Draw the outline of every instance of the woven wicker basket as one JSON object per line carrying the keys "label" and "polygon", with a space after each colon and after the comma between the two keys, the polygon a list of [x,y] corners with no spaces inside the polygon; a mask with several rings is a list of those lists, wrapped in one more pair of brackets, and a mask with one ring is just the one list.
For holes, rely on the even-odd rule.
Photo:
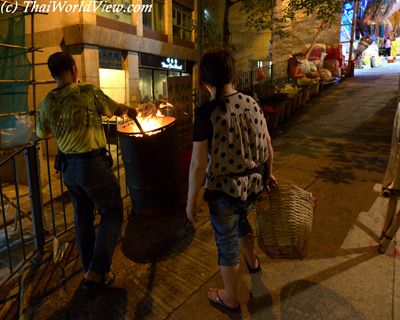
{"label": "woven wicker basket", "polygon": [[300,259],[306,256],[308,249],[308,245],[311,234],[313,217],[314,199],[311,193],[291,184],[284,184],[272,189],[269,194],[264,193],[261,198],[255,203],[256,217],[256,226],[258,242],[260,247],[266,254],[272,258]]}

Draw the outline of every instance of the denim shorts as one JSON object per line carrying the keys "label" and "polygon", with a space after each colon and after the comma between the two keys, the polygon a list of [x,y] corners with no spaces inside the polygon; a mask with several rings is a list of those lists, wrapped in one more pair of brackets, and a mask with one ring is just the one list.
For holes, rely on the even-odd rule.
{"label": "denim shorts", "polygon": [[213,228],[218,249],[218,263],[222,266],[234,266],[240,262],[240,255],[238,239],[243,237],[252,232],[252,228],[248,221],[247,216],[252,207],[252,203],[248,204],[233,199],[223,194],[219,194],[207,198],[211,219],[211,223]]}

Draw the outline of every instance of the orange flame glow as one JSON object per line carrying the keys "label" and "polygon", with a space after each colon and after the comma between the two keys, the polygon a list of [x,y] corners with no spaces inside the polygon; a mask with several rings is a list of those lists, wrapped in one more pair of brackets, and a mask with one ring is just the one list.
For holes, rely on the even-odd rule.
{"label": "orange flame glow", "polygon": [[[143,130],[146,135],[152,135],[156,134],[164,127],[175,121],[175,118],[164,116],[161,111],[157,109],[155,103],[147,103],[141,105],[137,108],[138,114],[137,119]],[[130,121],[125,123],[118,128],[118,132],[130,134],[132,133],[136,136],[139,137],[143,136],[140,130],[137,126],[134,121]]]}
{"label": "orange flame glow", "polygon": [[[163,119],[164,117],[159,110],[158,110],[156,114],[149,117],[143,117],[139,115],[137,118],[145,133],[146,132],[147,132],[155,130],[163,126]],[[135,131],[139,131],[135,124]]]}

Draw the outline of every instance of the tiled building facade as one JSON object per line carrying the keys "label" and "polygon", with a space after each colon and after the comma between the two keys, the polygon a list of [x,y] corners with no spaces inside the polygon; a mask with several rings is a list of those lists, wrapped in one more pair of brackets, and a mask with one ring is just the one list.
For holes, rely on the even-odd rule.
{"label": "tiled building facade", "polygon": [[[124,12],[116,13],[99,10],[90,12],[51,12],[47,15],[36,15],[35,20],[35,46],[42,47],[43,51],[36,54],[36,81],[52,81],[51,75],[47,69],[46,61],[49,55],[57,51],[67,51],[71,53],[77,62],[80,77],[83,82],[92,83],[100,86],[111,96],[118,101],[132,106],[143,101],[157,99],[162,96],[166,96],[166,86],[165,82],[167,77],[191,74],[196,58],[193,24],[196,18],[195,0],[133,0],[132,2],[123,0],[108,0],[113,3],[127,6],[133,3],[141,5],[152,4],[152,12]],[[44,97],[47,92],[53,88],[54,84],[37,85],[38,100]],[[70,0],[69,3],[79,3],[79,0]],[[87,3],[92,0],[83,0]],[[46,3],[43,0],[38,3]]]}
{"label": "tiled building facade", "polygon": [[[177,76],[192,75],[196,59],[194,22],[196,18],[196,1],[192,0],[108,0],[106,1],[96,1],[96,5],[121,4],[126,7],[132,4],[141,6],[152,5],[152,10],[145,12],[107,12],[99,7],[98,11],[84,12],[50,12],[46,15],[35,15],[35,47],[42,47],[42,52],[36,52],[35,71],[36,82],[49,82],[36,85],[36,106],[55,85],[47,67],[47,59],[53,52],[66,51],[72,54],[76,60],[81,81],[98,85],[107,94],[117,101],[132,106],[151,100],[156,100],[167,96],[167,76]],[[29,45],[31,28],[27,25],[27,40]],[[79,0],[68,0],[69,4],[79,4]],[[46,4],[49,0],[38,0],[38,4]],[[83,4],[88,4],[93,0],[83,0]],[[55,143],[52,143],[52,151],[56,149]]]}

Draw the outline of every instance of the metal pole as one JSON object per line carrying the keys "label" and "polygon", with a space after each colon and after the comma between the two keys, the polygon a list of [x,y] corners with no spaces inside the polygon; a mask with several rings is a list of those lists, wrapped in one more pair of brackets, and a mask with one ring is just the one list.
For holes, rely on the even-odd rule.
{"label": "metal pole", "polygon": [[47,139],[45,140],[46,152],[47,174],[50,199],[50,203],[52,219],[53,232],[53,236],[56,236],[57,234],[55,219],[54,203],[52,189],[51,170],[49,156],[49,148],[48,141]]}
{"label": "metal pole", "polygon": [[[31,53],[32,73],[32,80],[31,78],[32,84],[32,95],[33,111],[36,112],[36,86],[35,81],[36,83],[35,70],[35,51],[34,49]],[[32,14],[31,17],[31,47],[35,48],[34,47],[35,42],[34,38],[35,36],[34,19],[34,14]],[[35,129],[36,127],[36,117],[35,115],[34,119]]]}
{"label": "metal pole", "polygon": [[[19,189],[18,178],[18,171],[16,159],[18,157],[13,157],[11,161],[14,183],[15,190],[16,204],[16,218],[18,221],[18,226],[20,230],[21,247],[23,255],[24,261],[26,258],[26,254],[24,237],[23,232],[24,232],[22,224],[21,210],[20,203]],[[15,232],[17,228],[17,221],[15,221]]]}
{"label": "metal pole", "polygon": [[353,13],[353,18],[351,31],[350,44],[348,62],[348,67],[347,74],[350,74],[350,71],[352,67],[353,62],[352,59],[354,43],[354,37],[355,29],[359,7],[360,3],[359,0],[355,0],[354,2]]}
{"label": "metal pole", "polygon": [[8,80],[0,79],[0,83],[6,83],[4,84],[13,83],[27,83],[27,84],[31,83],[31,80],[10,80],[12,79]]}
{"label": "metal pole", "polygon": [[275,31],[275,21],[274,23],[276,4],[276,0],[275,0],[272,2],[271,11],[271,22],[272,24],[270,40],[269,55],[269,65],[268,65],[270,76],[270,80],[272,81],[274,80],[273,73],[274,72],[273,67],[273,46],[274,42],[273,39]]}
{"label": "metal pole", "polygon": [[0,114],[0,118],[8,117],[13,116],[29,115],[34,115],[34,112],[18,112],[14,113],[10,113],[4,114]]}
{"label": "metal pole", "polygon": [[29,189],[31,204],[32,219],[33,225],[33,229],[35,236],[35,240],[36,248],[40,254],[44,254],[44,247],[45,239],[44,235],[43,214],[43,207],[41,189],[39,169],[37,153],[37,147],[35,143],[31,146],[27,147],[24,154],[27,168],[27,172]]}
{"label": "metal pole", "polygon": [[13,273],[12,253],[11,253],[9,237],[8,232],[6,214],[4,202],[4,197],[2,185],[1,176],[0,177],[0,206],[2,213],[3,223],[3,227],[6,244],[8,261],[9,263],[9,268],[10,274]]}
{"label": "metal pole", "polygon": [[[204,1],[202,0],[198,0],[197,3],[197,66],[198,74],[199,76],[200,67],[199,69],[201,59],[203,54],[204,46],[204,18],[203,20],[204,14]],[[201,90],[200,83],[198,80],[197,87],[198,87],[197,94],[197,101],[199,107],[202,103],[202,95]]]}

